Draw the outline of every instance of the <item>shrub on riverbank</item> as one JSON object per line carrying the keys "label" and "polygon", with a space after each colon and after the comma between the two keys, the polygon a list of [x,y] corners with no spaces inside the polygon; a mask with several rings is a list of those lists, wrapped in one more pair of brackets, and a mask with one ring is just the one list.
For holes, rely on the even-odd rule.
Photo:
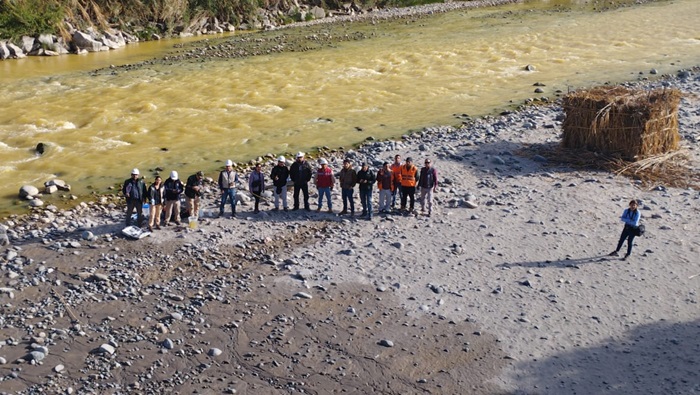
{"label": "shrub on riverbank", "polygon": [[65,10],[64,5],[56,1],[38,0],[0,0],[0,38],[16,38],[24,34],[38,34],[58,32],[60,23],[65,15]]}

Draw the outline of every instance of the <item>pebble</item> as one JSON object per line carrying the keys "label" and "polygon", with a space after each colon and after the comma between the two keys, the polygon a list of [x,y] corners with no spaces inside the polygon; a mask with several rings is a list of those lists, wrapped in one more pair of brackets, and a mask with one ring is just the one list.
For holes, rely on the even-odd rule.
{"label": "pebble", "polygon": [[56,365],[53,370],[54,370],[54,372],[58,373],[62,372],[65,368],[64,365],[60,364],[58,365]]}
{"label": "pebble", "polygon": [[296,297],[298,297],[304,299],[312,299],[313,297],[313,296],[307,293],[303,292],[299,292],[294,295]]}
{"label": "pebble", "polygon": [[211,357],[216,357],[221,355],[223,351],[217,348],[211,348],[210,350],[209,348],[208,355]]}
{"label": "pebble", "polygon": [[174,319],[175,320],[182,320],[183,316],[181,313],[176,312],[172,312],[171,314],[170,312],[170,318]]}

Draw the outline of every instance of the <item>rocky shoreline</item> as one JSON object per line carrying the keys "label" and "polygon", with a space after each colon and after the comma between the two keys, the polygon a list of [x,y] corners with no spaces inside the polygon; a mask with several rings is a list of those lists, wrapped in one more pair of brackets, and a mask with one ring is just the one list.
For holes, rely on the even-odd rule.
{"label": "rocky shoreline", "polygon": [[[245,23],[237,26],[227,22],[221,22],[215,18],[203,17],[177,29],[177,37],[190,37],[196,35],[215,35],[238,30],[261,30],[265,31],[332,23],[353,22],[367,20],[388,20],[471,8],[488,7],[517,2],[521,0],[490,0],[486,1],[467,1],[433,4],[414,7],[365,10],[357,7],[354,3],[349,3],[341,10],[326,10],[317,6],[300,5],[301,20],[309,19],[305,16],[310,15],[310,21],[285,24],[275,23],[277,10],[260,9],[261,20],[252,26]],[[132,27],[133,31],[129,32],[113,28],[102,30],[91,28],[81,31],[68,22],[64,22],[65,30],[69,35],[69,39],[52,34],[40,34],[35,37],[23,35],[16,44],[8,40],[0,40],[0,60],[21,59],[27,56],[55,56],[69,54],[81,54],[119,49],[126,45],[145,40],[159,40],[164,37],[163,33],[151,32],[147,37],[137,32],[143,27]],[[258,54],[253,52],[245,56],[254,56]]]}
{"label": "rocky shoreline", "polygon": [[[317,212],[272,212],[268,202],[257,216],[244,200],[237,218],[202,218],[196,231],[185,227],[166,228],[135,242],[119,235],[125,214],[118,196],[103,196],[64,210],[51,205],[5,219],[0,226],[0,302],[0,386],[2,393],[221,393],[254,394],[343,392],[476,394],[645,393],[685,394],[700,391],[700,378],[692,362],[700,349],[697,309],[698,239],[692,235],[699,226],[698,191],[657,185],[649,191],[635,181],[596,170],[576,169],[522,149],[536,145],[559,144],[562,109],[555,104],[467,121],[460,127],[434,127],[391,141],[367,141],[357,149],[326,156],[336,171],[344,157],[376,166],[395,155],[432,158],[441,179],[434,216],[384,215],[370,222]],[[678,116],[684,144],[697,164],[700,139],[700,82],[696,68],[677,77],[629,85],[649,87],[677,87],[686,94]],[[639,239],[630,261],[622,262],[606,257],[619,235],[618,215],[630,198],[640,198],[648,235]],[[211,212],[217,208],[215,189],[211,184],[204,211]]]}

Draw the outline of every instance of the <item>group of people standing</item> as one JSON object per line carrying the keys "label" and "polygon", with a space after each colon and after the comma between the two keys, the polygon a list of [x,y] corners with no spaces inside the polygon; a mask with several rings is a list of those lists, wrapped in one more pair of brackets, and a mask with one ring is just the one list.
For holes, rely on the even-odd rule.
{"label": "group of people standing", "polygon": [[[438,182],[437,172],[430,159],[426,159],[425,166],[419,171],[410,157],[402,164],[400,155],[396,155],[392,164],[384,162],[382,167],[377,173],[366,163],[362,163],[359,172],[354,168],[351,159],[345,159],[338,175],[338,181],[340,185],[343,208],[339,215],[355,215],[354,189],[358,186],[362,210],[361,215],[371,220],[373,216],[372,198],[375,182],[379,191],[379,213],[388,213],[395,209],[397,196],[400,200],[400,212],[414,212],[416,188],[420,188],[421,210],[424,214],[427,205],[427,215],[432,215],[433,195],[437,188]],[[289,178],[294,183],[293,210],[299,210],[302,202],[305,210],[310,211],[308,184],[313,179],[318,191],[317,211],[321,211],[325,200],[329,212],[333,212],[333,204],[331,193],[336,183],[336,177],[327,160],[323,158],[318,161],[318,167],[314,170],[306,159],[303,152],[299,152],[288,171]],[[279,210],[279,198],[281,197],[286,211],[287,205],[285,188],[287,182],[278,176],[286,174],[286,163],[281,159],[270,174],[275,184],[275,210]],[[410,200],[410,207],[406,207]]]}
{"label": "group of people standing", "polygon": [[[395,210],[396,202],[400,202],[400,213],[414,212],[416,192],[420,193],[421,212],[431,216],[433,207],[433,195],[436,191],[438,183],[437,172],[430,159],[425,159],[425,166],[419,170],[409,156],[402,164],[400,155],[395,155],[393,163],[384,162],[382,168],[375,172],[366,162],[356,171],[350,159],[345,159],[338,177],[341,190],[343,208],[338,215],[355,214],[354,188],[358,186],[362,211],[361,215],[371,220],[373,216],[372,197],[375,182],[379,191],[379,213],[388,213]],[[180,225],[180,200],[183,192],[186,198],[188,215],[198,217],[203,186],[204,174],[200,171],[190,176],[184,185],[180,180],[177,172],[173,171],[164,183],[159,175],[147,189],[138,169],[133,169],[130,178],[125,181],[122,189],[127,205],[126,226],[132,225],[132,215],[136,210],[138,225],[143,223],[143,203],[149,203],[150,210],[148,230],[160,229],[160,218],[164,214],[163,225],[168,226],[172,221]],[[320,159],[315,170],[306,159],[304,152],[299,152],[291,166],[287,166],[286,159],[281,155],[269,175],[273,188],[274,206],[273,211],[283,210],[288,211],[287,189],[288,181],[293,181],[293,210],[299,210],[303,204],[305,210],[310,211],[309,194],[309,183],[313,180],[318,192],[317,211],[321,211],[325,199],[329,213],[333,211],[332,191],[336,183],[336,175],[325,158]],[[233,168],[233,161],[227,160],[223,171],[219,173],[218,184],[221,194],[219,209],[219,217],[224,215],[226,205],[230,203],[232,218],[236,218],[237,186],[241,184],[239,174]],[[257,164],[248,178],[248,190],[255,200],[254,213],[259,213],[259,205],[266,186],[266,177],[261,164]]]}

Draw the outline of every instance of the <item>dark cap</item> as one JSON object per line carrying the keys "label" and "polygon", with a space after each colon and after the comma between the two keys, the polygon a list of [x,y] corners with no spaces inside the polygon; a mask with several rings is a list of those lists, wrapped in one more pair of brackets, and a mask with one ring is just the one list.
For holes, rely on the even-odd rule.
{"label": "dark cap", "polygon": [[383,166],[388,166],[389,164],[389,162],[385,162],[387,161],[383,162]]}
{"label": "dark cap", "polygon": [[360,165],[363,167],[368,167],[369,165],[365,162],[364,162]]}
{"label": "dark cap", "polygon": [[344,163],[350,163],[352,162],[348,159],[344,159],[343,162]]}
{"label": "dark cap", "polygon": [[413,161],[411,157],[407,157],[406,160],[406,162],[412,162]]}

